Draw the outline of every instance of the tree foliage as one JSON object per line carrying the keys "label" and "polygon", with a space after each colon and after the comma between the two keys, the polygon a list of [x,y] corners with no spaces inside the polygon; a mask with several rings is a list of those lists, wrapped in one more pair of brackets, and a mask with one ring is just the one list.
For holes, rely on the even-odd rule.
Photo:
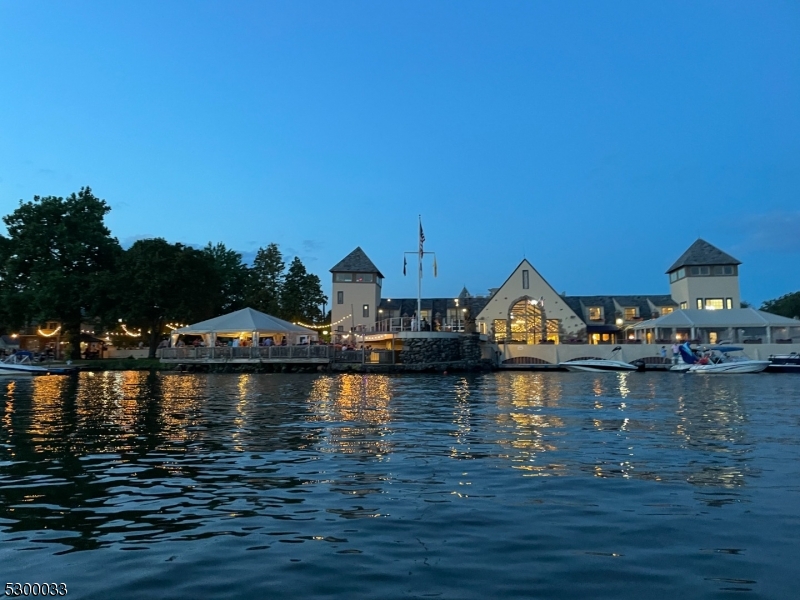
{"label": "tree foliage", "polygon": [[800,318],[800,291],[789,293],[775,299],[765,301],[761,306],[761,310],[789,318]]}
{"label": "tree foliage", "polygon": [[319,321],[322,317],[321,305],[327,301],[327,297],[323,294],[319,277],[308,272],[300,259],[296,256],[290,265],[285,277],[281,293],[281,310],[282,316],[285,320],[308,322]]}
{"label": "tree foliage", "polygon": [[81,320],[98,312],[98,305],[104,298],[106,274],[113,271],[120,253],[119,244],[104,224],[104,217],[111,209],[105,201],[94,196],[89,186],[67,197],[36,197],[30,202],[20,201],[20,207],[3,218],[9,235],[0,246],[2,283],[0,287],[0,301],[7,308],[9,321],[16,323],[33,319],[53,319],[61,322],[63,332],[69,339],[73,359],[80,356],[79,340]]}
{"label": "tree foliage", "polygon": [[277,316],[281,315],[281,293],[283,284],[285,264],[281,253],[277,244],[271,243],[266,247],[258,250],[249,274],[249,283],[247,295],[247,305],[262,312]]}
{"label": "tree foliage", "polygon": [[218,266],[209,253],[179,244],[172,244],[161,238],[137,240],[123,255],[119,263],[117,293],[119,316],[128,324],[141,328],[143,334],[150,333],[146,340],[153,358],[165,323],[171,321],[198,321],[214,316],[220,288],[224,285],[219,276]]}
{"label": "tree foliage", "polygon": [[214,304],[214,313],[219,314],[229,313],[245,307],[249,276],[248,268],[242,261],[242,255],[236,251],[228,249],[222,242],[213,246],[210,241],[203,251],[215,270],[219,286],[216,290],[216,298]]}

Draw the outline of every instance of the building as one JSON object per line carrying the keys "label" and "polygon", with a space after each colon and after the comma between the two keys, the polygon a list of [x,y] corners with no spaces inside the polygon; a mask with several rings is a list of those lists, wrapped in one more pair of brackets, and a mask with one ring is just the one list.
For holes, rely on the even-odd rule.
{"label": "building", "polygon": [[[571,344],[663,343],[687,338],[705,325],[690,326],[688,320],[676,313],[687,311],[730,311],[714,318],[714,334],[706,336],[713,339],[737,330],[739,338],[747,338],[750,332],[745,330],[764,320],[752,315],[734,314],[740,307],[739,268],[741,262],[702,239],[697,239],[668,270],[670,294],[573,296],[558,294],[527,259],[523,259],[500,287],[491,289],[488,296],[472,296],[465,288],[454,298],[422,298],[421,305],[422,330],[461,333],[474,321],[476,331],[501,344]],[[352,331],[393,333],[412,330],[417,309],[417,298],[381,298],[383,275],[359,246],[330,270],[333,275],[333,296],[332,323],[333,332],[345,335]],[[788,323],[769,323],[777,336],[783,336],[790,341],[795,330]],[[691,322],[704,323],[708,320],[694,315]]]}
{"label": "building", "polygon": [[383,275],[361,248],[357,248],[329,270],[332,274],[331,319],[333,333],[342,332],[372,330],[376,323],[381,296]]}
{"label": "building", "polygon": [[670,283],[670,294],[680,309],[706,309],[719,310],[740,308],[739,266],[741,262],[702,239],[697,239],[667,271]]}

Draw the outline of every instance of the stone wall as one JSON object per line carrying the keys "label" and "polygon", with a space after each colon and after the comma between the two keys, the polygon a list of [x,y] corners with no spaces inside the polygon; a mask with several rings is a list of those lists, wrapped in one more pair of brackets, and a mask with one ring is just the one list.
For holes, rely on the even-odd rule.
{"label": "stone wall", "polygon": [[460,338],[437,338],[428,337],[424,338],[410,338],[404,340],[402,355],[402,363],[407,365],[416,364],[439,363],[457,361],[462,358],[461,353],[462,344]]}

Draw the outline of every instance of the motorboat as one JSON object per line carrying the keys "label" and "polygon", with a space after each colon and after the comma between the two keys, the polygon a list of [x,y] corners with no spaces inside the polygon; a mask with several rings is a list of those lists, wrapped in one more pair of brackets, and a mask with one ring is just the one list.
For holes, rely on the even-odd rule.
{"label": "motorboat", "polygon": [[77,371],[77,367],[65,367],[43,366],[33,364],[33,354],[28,351],[18,351],[0,361],[0,375],[37,375],[60,374],[69,374]]}
{"label": "motorboat", "polygon": [[775,355],[770,355],[769,358],[770,364],[766,367],[766,372],[789,373],[800,373],[800,354],[793,352],[789,354]]}
{"label": "motorboat", "polygon": [[[559,363],[558,366],[569,371],[595,372],[616,371],[637,371],[637,366],[621,360],[597,358],[593,357],[587,357],[583,358],[579,358]],[[622,348],[618,346],[612,350],[612,357]]]}
{"label": "motorboat", "polygon": [[731,353],[742,353],[744,348],[735,346],[717,346],[708,348],[704,356],[688,369],[689,373],[721,374],[738,373],[758,373],[763,371],[770,365],[770,361],[753,360],[745,355],[731,355]]}

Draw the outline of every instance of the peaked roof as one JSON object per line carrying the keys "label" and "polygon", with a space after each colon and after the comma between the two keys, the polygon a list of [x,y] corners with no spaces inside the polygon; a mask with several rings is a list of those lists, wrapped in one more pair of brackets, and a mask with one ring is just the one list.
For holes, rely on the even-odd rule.
{"label": "peaked roof", "polygon": [[464,286],[458,296],[461,299],[470,297],[470,294],[467,288]]}
{"label": "peaked roof", "polygon": [[742,262],[702,239],[698,238],[681,256],[666,272],[669,273],[685,266],[731,265],[738,265]]}
{"label": "peaked roof", "polygon": [[181,328],[171,332],[177,334],[229,333],[248,332],[277,333],[313,334],[317,332],[255,310],[251,308],[245,308],[240,310]]}
{"label": "peaked roof", "polygon": [[329,271],[333,273],[340,272],[371,273],[375,273],[383,278],[384,276],[366,254],[359,246],[333,267]]}

